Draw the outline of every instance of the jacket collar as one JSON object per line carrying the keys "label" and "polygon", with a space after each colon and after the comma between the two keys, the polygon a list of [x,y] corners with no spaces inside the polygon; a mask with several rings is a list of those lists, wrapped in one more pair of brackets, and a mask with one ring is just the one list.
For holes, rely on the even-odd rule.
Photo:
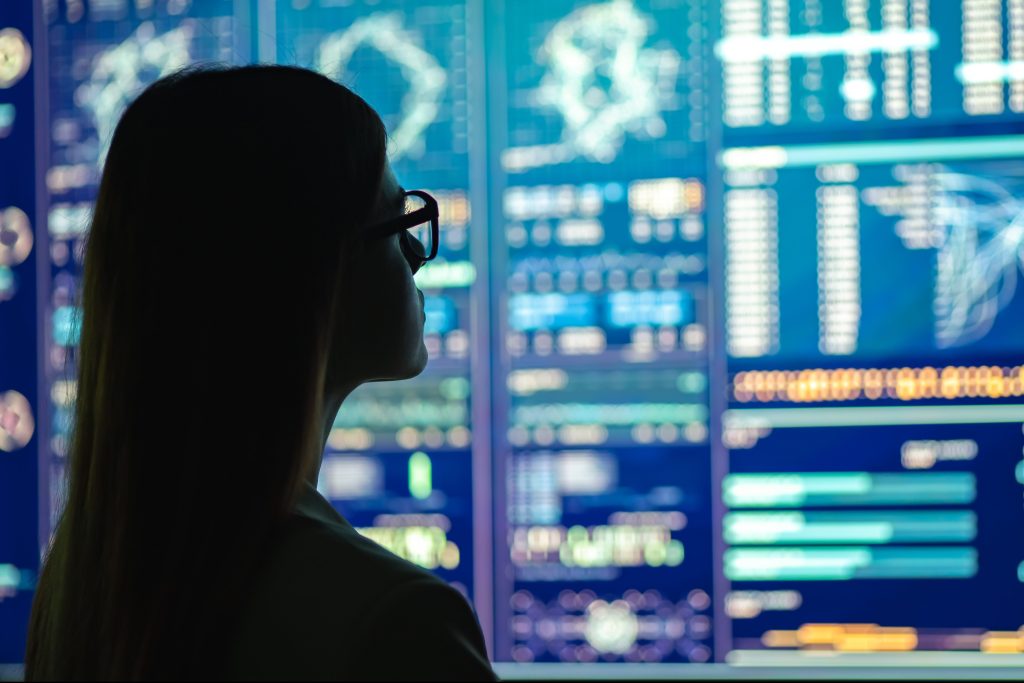
{"label": "jacket collar", "polygon": [[320,494],[312,484],[305,482],[301,493],[295,507],[296,513],[305,517],[328,524],[337,524],[347,528],[351,526],[332,505]]}

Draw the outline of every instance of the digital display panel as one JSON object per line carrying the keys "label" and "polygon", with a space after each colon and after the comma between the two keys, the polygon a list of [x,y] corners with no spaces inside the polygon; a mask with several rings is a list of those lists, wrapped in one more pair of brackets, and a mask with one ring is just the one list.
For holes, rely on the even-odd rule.
{"label": "digital display panel", "polygon": [[492,271],[497,281],[497,379],[508,393],[495,395],[494,412],[497,485],[496,538],[508,540],[507,556],[498,556],[498,575],[510,578],[495,583],[495,658],[520,662],[706,662],[713,658],[708,371],[708,285],[704,134],[705,2],[553,2],[525,13],[508,3],[500,20],[506,87],[502,117],[506,137],[499,156],[505,185],[492,211]]}
{"label": "digital display panel", "polygon": [[805,661],[823,650],[848,660],[893,656],[908,664],[937,662],[936,656],[1017,652],[1017,614],[1000,606],[1024,600],[1024,546],[1005,534],[1023,521],[1021,366],[1018,232],[1021,162],[1020,136],[918,136],[839,143],[823,138],[802,144],[726,148],[717,156],[723,176],[724,286],[729,409],[724,416],[723,444],[730,449],[729,470],[723,481],[723,574],[732,584],[723,607],[732,629],[731,663],[758,664]]}

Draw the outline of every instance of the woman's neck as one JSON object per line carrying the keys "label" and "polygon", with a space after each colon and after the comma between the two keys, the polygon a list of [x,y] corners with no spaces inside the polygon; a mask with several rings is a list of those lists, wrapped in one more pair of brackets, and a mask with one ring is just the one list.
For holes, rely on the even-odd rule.
{"label": "woman's neck", "polygon": [[324,452],[337,415],[344,401],[355,387],[326,392],[320,403],[320,412],[322,423],[320,456],[316,461],[316,469],[306,478],[315,486],[318,480]]}

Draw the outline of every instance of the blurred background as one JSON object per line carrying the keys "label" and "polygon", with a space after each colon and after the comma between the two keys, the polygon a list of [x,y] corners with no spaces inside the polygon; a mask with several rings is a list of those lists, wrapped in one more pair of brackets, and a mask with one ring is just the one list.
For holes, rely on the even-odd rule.
{"label": "blurred background", "polygon": [[503,676],[556,676],[644,662],[646,677],[771,670],[782,676],[822,666],[836,673],[898,666],[907,678],[971,669],[1019,676],[1024,659],[1024,298],[1017,292],[1024,254],[1024,0],[5,0],[0,18],[0,663],[20,663],[34,582],[56,516],[74,395],[73,328],[83,243],[107,145],[125,104],[151,81],[193,62],[279,62],[313,68],[355,89],[380,111],[390,131],[390,158],[403,185],[436,193],[442,214],[441,256],[416,276],[426,296],[428,370],[414,381],[363,387],[342,407],[329,440],[319,488],[362,533],[452,583],[472,601]]}

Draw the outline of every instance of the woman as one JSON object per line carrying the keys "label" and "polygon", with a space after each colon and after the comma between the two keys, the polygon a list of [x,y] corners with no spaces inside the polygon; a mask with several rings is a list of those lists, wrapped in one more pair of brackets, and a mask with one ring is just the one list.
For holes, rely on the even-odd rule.
{"label": "woman", "polygon": [[191,70],[162,80],[146,90],[126,111],[111,142],[85,256],[77,398],[66,505],[41,576],[31,619],[26,669],[28,679],[366,679],[493,679],[478,626],[467,602],[446,584],[359,536],[314,489],[324,442],[343,399],[362,382],[411,378],[425,368],[422,298],[412,277],[431,255],[406,229],[436,226],[436,203],[421,193],[423,207],[409,217],[406,198],[386,163],[385,132],[377,114],[353,92],[313,72],[281,66]]}

